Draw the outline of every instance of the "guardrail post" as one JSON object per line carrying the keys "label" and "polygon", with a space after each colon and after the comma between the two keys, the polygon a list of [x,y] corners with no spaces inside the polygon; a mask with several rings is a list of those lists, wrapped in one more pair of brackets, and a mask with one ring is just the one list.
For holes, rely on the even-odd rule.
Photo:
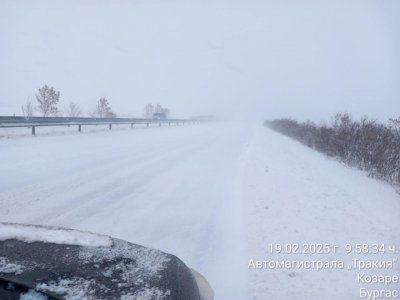
{"label": "guardrail post", "polygon": [[132,123],[131,123],[131,127],[132,129],[134,124]]}
{"label": "guardrail post", "polygon": [[169,124],[168,122],[169,126],[171,125],[170,121]]}
{"label": "guardrail post", "polygon": [[35,136],[35,126],[32,126],[32,135]]}
{"label": "guardrail post", "polygon": [[79,124],[78,127],[78,132],[81,132],[81,124]]}
{"label": "guardrail post", "polygon": [[113,129],[112,128],[112,124],[110,122],[109,126],[109,130]]}
{"label": "guardrail post", "polygon": [[149,127],[149,123],[147,123],[147,127]]}

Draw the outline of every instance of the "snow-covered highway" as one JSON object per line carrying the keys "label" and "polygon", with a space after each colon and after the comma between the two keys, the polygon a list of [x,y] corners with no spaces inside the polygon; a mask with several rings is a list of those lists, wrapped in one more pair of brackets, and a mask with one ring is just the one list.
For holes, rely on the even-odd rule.
{"label": "snow-covered highway", "polygon": [[[295,294],[297,299],[358,299],[358,286],[353,273],[334,270],[330,272],[248,269],[249,258],[268,259],[267,243],[287,243],[326,242],[338,244],[357,242],[374,242],[395,243],[400,240],[400,197],[393,188],[369,178],[365,174],[345,166],[270,130],[260,124],[246,123],[213,123],[183,127],[121,130],[92,133],[0,139],[0,175],[0,221],[56,225],[106,234],[177,255],[187,264],[205,275],[215,290],[216,299],[293,299]],[[397,265],[391,272],[398,273],[400,269]],[[305,259],[307,255],[300,255],[296,259]],[[345,258],[345,254],[339,252],[338,257]]]}

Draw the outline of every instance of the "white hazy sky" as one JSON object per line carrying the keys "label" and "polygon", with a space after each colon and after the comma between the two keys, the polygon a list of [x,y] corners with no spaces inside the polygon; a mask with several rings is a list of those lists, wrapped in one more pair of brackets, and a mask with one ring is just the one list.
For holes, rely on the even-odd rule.
{"label": "white hazy sky", "polygon": [[87,112],[101,96],[109,98],[115,112],[121,116],[141,116],[145,103],[158,103],[171,108],[174,117],[182,117],[201,114],[216,114],[224,117],[263,118],[290,117],[320,121],[328,118],[337,111],[347,111],[356,116],[367,115],[384,119],[400,115],[400,0],[394,0],[273,0],[204,0],[200,1],[182,0],[98,0],[38,1],[0,0],[0,115],[16,113],[20,115],[20,107],[29,97],[33,101],[36,90],[46,83],[61,91],[61,107],[66,107],[69,101],[77,101]]}

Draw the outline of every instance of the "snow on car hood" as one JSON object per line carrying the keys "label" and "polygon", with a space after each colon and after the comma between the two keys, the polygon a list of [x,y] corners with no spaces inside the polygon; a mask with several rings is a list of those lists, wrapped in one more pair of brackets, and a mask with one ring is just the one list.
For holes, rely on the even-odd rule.
{"label": "snow on car hood", "polygon": [[110,237],[92,233],[56,227],[45,227],[34,225],[28,225],[9,223],[0,223],[0,241],[15,239],[27,242],[45,242],[50,243],[82,246],[103,247],[109,247],[112,245],[112,241]]}

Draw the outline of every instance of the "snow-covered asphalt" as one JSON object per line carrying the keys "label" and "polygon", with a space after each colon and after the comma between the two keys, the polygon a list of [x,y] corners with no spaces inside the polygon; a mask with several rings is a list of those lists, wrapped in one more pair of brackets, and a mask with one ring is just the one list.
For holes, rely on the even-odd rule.
{"label": "snow-covered asphalt", "polygon": [[[400,240],[399,218],[400,210],[400,196],[390,187],[307,148],[258,124],[240,123],[214,123],[178,127],[107,131],[91,133],[0,139],[0,175],[0,220],[5,221],[64,226],[106,234],[174,254],[206,276],[215,290],[216,299],[293,299],[295,294],[297,299],[358,299],[358,286],[352,272],[337,271],[283,270],[247,269],[249,258],[268,260],[267,245],[272,242],[283,243],[327,242],[337,244],[356,242],[377,242],[394,243]],[[305,259],[307,255],[298,255],[296,259]],[[400,272],[398,266],[389,272]]]}

